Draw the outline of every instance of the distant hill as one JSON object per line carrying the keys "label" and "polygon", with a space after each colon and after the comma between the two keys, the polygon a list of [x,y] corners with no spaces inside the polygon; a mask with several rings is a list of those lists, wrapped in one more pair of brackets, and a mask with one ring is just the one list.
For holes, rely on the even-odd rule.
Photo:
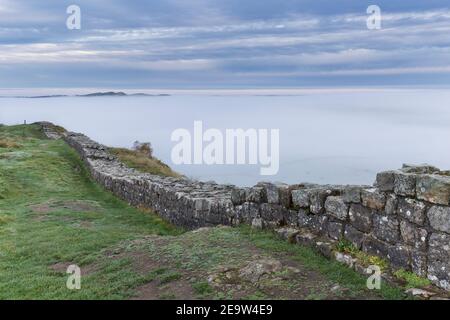
{"label": "distant hill", "polygon": [[123,92],[95,92],[97,93],[93,93],[81,95],[77,95],[77,96],[82,97],[95,97],[112,96],[127,96],[127,94]]}
{"label": "distant hill", "polygon": [[139,93],[129,94],[122,92],[115,92],[112,91],[108,92],[96,92],[87,94],[73,95],[53,95],[31,96],[18,96],[14,98],[28,98],[32,99],[49,98],[72,97],[125,97],[130,96],[151,97],[161,97],[170,96],[170,94],[151,94]]}
{"label": "distant hill", "polygon": [[163,96],[170,96],[170,94],[155,94],[157,95],[149,94],[141,93],[138,93],[134,94],[130,94],[127,96],[152,96],[156,97]]}
{"label": "distant hill", "polygon": [[36,99],[43,98],[52,98],[65,97],[69,97],[66,95],[45,95],[41,96],[20,96],[15,98],[32,98]]}
{"label": "distant hill", "polygon": [[154,95],[142,93],[128,94],[127,94],[123,92],[95,92],[97,93],[93,93],[82,95],[76,95],[79,97],[95,97],[114,96],[120,96],[118,97],[127,96],[150,96],[148,97],[155,96],[171,96],[168,94],[160,94]]}

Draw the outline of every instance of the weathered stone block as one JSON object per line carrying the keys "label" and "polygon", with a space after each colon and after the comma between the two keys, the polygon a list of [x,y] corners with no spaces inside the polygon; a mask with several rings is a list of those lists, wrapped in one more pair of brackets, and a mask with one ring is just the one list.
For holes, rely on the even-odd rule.
{"label": "weathered stone block", "polygon": [[396,171],[385,171],[377,174],[376,179],[375,185],[380,191],[385,192],[394,192],[395,174]]}
{"label": "weathered stone block", "polygon": [[403,217],[409,221],[415,223],[419,225],[424,225],[425,219],[426,205],[422,202],[417,200],[406,198],[400,198],[398,202],[398,206],[397,210],[399,215]]}
{"label": "weathered stone block", "polygon": [[210,209],[211,205],[211,201],[210,201],[207,199],[195,199],[195,210],[198,211],[206,211]]}
{"label": "weathered stone block", "polygon": [[448,262],[442,261],[429,261],[428,264],[428,269],[427,271],[429,280],[436,285],[446,290],[450,290],[450,265]]}
{"label": "weathered stone block", "polygon": [[353,258],[351,255],[342,253],[340,252],[335,252],[335,260],[341,263],[346,265],[350,268],[353,268],[355,264],[357,261],[357,259]]}
{"label": "weathered stone block", "polygon": [[446,205],[450,205],[450,177],[446,176],[436,175],[420,175],[417,180],[417,198],[423,200],[436,204]]}
{"label": "weathered stone block", "polygon": [[297,190],[293,190],[292,193],[292,202],[294,206],[294,207],[301,208],[309,208],[310,204],[310,191],[307,189],[299,189]]}
{"label": "weathered stone block", "polygon": [[278,222],[274,221],[263,220],[264,222],[264,228],[269,229],[274,229],[279,228],[282,224]]}
{"label": "weathered stone block", "polygon": [[388,215],[393,215],[397,213],[398,202],[398,198],[393,194],[391,194],[387,196],[385,209],[385,213]]}
{"label": "weathered stone block", "polygon": [[278,185],[279,194],[280,204],[287,208],[291,208],[292,207],[292,203],[291,190],[292,186],[281,184],[282,185]]}
{"label": "weathered stone block", "polygon": [[299,234],[296,235],[296,240],[297,244],[306,246],[310,246],[314,245],[317,236],[310,232],[305,230],[301,230]]}
{"label": "weathered stone block", "polygon": [[411,253],[411,263],[412,271],[416,274],[421,277],[426,277],[427,275],[427,260],[426,255],[425,253],[414,250]]}
{"label": "weathered stone block", "polygon": [[243,204],[235,207],[236,217],[238,221],[242,222],[251,223],[254,218],[260,217],[259,209],[259,205],[258,205],[254,203],[247,202]]}
{"label": "weathered stone block", "polygon": [[263,219],[259,218],[254,218],[252,221],[251,225],[252,229],[262,230],[264,228],[265,224]]}
{"label": "weathered stone block", "polygon": [[326,191],[327,190],[315,190],[311,192],[310,197],[310,211],[315,214],[318,214],[323,213],[324,209],[325,201],[328,195]]}
{"label": "weathered stone block", "polygon": [[411,164],[403,164],[401,171],[405,173],[427,174],[437,173],[440,172],[440,169],[434,166],[427,164],[421,164],[417,165]]}
{"label": "weathered stone block", "polygon": [[442,233],[432,233],[429,240],[428,259],[428,278],[435,284],[450,291],[450,235]]}
{"label": "weathered stone block", "polygon": [[310,215],[310,219],[309,228],[315,233],[319,234],[323,234],[327,232],[327,229],[328,217],[323,215]]}
{"label": "weathered stone block", "polygon": [[294,243],[297,235],[299,234],[299,230],[291,228],[280,228],[274,231],[283,239],[286,240],[291,243]]}
{"label": "weathered stone block", "polygon": [[342,238],[343,234],[344,227],[342,223],[336,222],[329,222],[328,225],[328,235],[333,239],[338,240]]}
{"label": "weathered stone block", "polygon": [[392,216],[387,216],[375,214],[373,218],[373,228],[375,236],[379,239],[393,244],[397,243],[399,239],[399,223],[397,219]]}
{"label": "weathered stone block", "polygon": [[281,203],[280,188],[281,187],[280,185],[270,184],[266,184],[265,186],[265,190],[267,201],[270,204],[279,204]]}
{"label": "weathered stone block", "polygon": [[412,174],[405,173],[399,172],[394,173],[395,178],[395,182],[394,191],[397,195],[415,197],[416,191],[416,175]]}
{"label": "weathered stone block", "polygon": [[283,224],[286,214],[287,216],[288,209],[284,208],[283,206],[279,205],[264,203],[260,205],[260,214],[261,218],[268,223],[270,222],[274,224],[275,225],[279,225]]}
{"label": "weathered stone block", "polygon": [[428,253],[429,260],[441,260],[450,262],[450,235],[443,233],[433,233],[430,235]]}
{"label": "weathered stone block", "polygon": [[385,206],[386,202],[386,196],[378,191],[377,189],[363,189],[361,194],[362,198],[362,202],[364,206],[377,210],[383,210]]}
{"label": "weathered stone block", "polygon": [[[268,203],[271,204],[282,204],[282,198],[283,193],[289,193],[285,190],[289,190],[289,186],[285,184],[277,183],[262,182],[257,184],[257,187],[262,187],[265,191],[265,195]],[[283,199],[283,202],[290,201],[287,199]],[[283,203],[284,206],[287,203]]]}
{"label": "weathered stone block", "polygon": [[[287,225],[293,226],[297,226],[299,217],[298,216],[298,212],[294,210],[291,210],[287,209],[282,211],[286,212],[284,213],[286,214],[285,219]],[[285,208],[283,205],[283,209],[285,209]]]}
{"label": "weathered stone block", "polygon": [[326,242],[318,241],[320,242],[316,242],[315,245],[318,251],[324,256],[328,258],[331,258],[333,255],[333,249],[335,245],[335,243],[333,242]]}
{"label": "weathered stone block", "polygon": [[257,187],[260,187],[264,189],[264,193],[266,197],[267,201],[267,203],[272,204],[279,204],[280,200],[278,187],[274,184],[266,182],[261,182],[257,184]]}
{"label": "weathered stone block", "polygon": [[365,236],[362,247],[364,251],[370,254],[375,255],[382,257],[386,257],[388,253],[388,249],[389,245],[386,243],[370,236]]}
{"label": "weathered stone block", "polygon": [[359,204],[352,204],[349,211],[350,220],[352,225],[359,230],[367,233],[371,231],[372,227],[373,214],[372,209],[370,209]]}
{"label": "weathered stone block", "polygon": [[344,234],[344,238],[351,242],[357,249],[361,249],[364,238],[364,233],[349,225],[348,224],[345,228]]}
{"label": "weathered stone block", "polygon": [[265,189],[261,187],[254,187],[246,189],[246,202],[261,203],[267,202],[267,197],[265,191]]}
{"label": "weathered stone block", "polygon": [[426,250],[427,244],[427,239],[428,233],[426,229],[420,228],[414,225],[407,221],[400,221],[400,231],[403,242],[413,247],[418,250],[422,251]]}
{"label": "weathered stone block", "polygon": [[323,213],[326,199],[329,196],[339,195],[339,191],[334,189],[328,188],[313,188],[315,189],[310,189],[311,193],[310,194],[310,211],[315,214],[318,214]]}
{"label": "weathered stone block", "polygon": [[400,245],[396,245],[394,246],[390,246],[388,249],[388,253],[387,257],[389,261],[391,266],[395,269],[398,269],[411,270],[411,253],[409,248],[405,246]]}
{"label": "weathered stone block", "polygon": [[347,203],[360,203],[361,201],[361,190],[362,188],[358,186],[345,186],[342,193],[343,200]]}
{"label": "weathered stone block", "polygon": [[346,220],[348,213],[349,206],[344,201],[342,197],[336,196],[328,196],[325,202],[325,208],[327,213],[341,220]]}
{"label": "weathered stone block", "polygon": [[433,206],[429,210],[427,214],[429,220],[430,226],[434,229],[438,231],[441,231],[450,234],[450,207]]}
{"label": "weathered stone block", "polygon": [[310,227],[311,223],[311,217],[306,210],[302,209],[300,209],[298,213],[298,226],[307,228]]}
{"label": "weathered stone block", "polygon": [[234,205],[239,205],[243,204],[246,200],[246,190],[242,188],[234,188],[231,192],[231,201],[232,201]]}

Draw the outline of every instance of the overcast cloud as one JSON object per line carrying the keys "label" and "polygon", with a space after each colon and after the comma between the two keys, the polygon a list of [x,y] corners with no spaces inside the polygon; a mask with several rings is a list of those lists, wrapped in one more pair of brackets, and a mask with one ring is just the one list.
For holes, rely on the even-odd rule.
{"label": "overcast cloud", "polygon": [[[107,0],[93,1],[81,0],[77,1],[45,0],[36,1],[14,0],[0,0],[0,87],[100,87],[123,88],[237,88],[323,86],[450,85],[450,9],[447,1],[419,0],[386,0],[380,1],[348,0],[336,1],[304,0],[190,0],[132,1]],[[366,8],[373,3],[382,8],[382,30],[368,30],[366,26]],[[72,4],[80,5],[82,12],[82,30],[68,30],[66,26],[66,8]]]}

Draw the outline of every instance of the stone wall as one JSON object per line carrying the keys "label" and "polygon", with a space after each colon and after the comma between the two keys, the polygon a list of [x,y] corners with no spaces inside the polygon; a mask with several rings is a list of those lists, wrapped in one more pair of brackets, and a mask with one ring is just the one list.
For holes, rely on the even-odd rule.
{"label": "stone wall", "polygon": [[[250,188],[239,188],[234,186],[199,182],[186,179],[170,178],[141,173],[127,167],[109,154],[106,147],[91,140],[82,134],[68,133],[62,138],[79,153],[95,180],[116,195],[133,205],[150,208],[175,225],[191,229],[204,226],[250,224],[255,227],[277,229],[292,241],[303,244],[313,244],[326,255],[330,255],[337,240],[346,239],[363,251],[386,259],[394,269],[402,268],[427,278],[440,287],[450,291],[450,174],[428,165],[414,166],[405,165],[399,170],[378,173],[374,186],[348,186],[301,184],[295,185],[260,183]],[[48,123],[40,123],[48,137],[55,138],[55,134]]]}

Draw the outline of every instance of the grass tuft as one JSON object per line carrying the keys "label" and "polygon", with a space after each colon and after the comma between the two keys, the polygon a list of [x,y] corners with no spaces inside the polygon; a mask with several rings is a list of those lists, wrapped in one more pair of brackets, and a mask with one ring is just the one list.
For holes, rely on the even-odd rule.
{"label": "grass tuft", "polygon": [[148,157],[145,153],[124,148],[110,148],[109,151],[116,156],[117,156],[119,160],[126,164],[126,165],[142,172],[148,173],[161,176],[176,177],[181,177],[181,175],[172,170],[169,166],[165,164],[160,160],[156,158],[152,157]]}
{"label": "grass tuft", "polygon": [[160,285],[166,284],[171,282],[176,281],[182,278],[182,276],[180,273],[176,272],[168,272],[170,273],[163,274],[159,276],[160,281]]}
{"label": "grass tuft", "polygon": [[19,148],[20,146],[20,145],[11,139],[7,138],[0,138],[0,148],[4,148],[8,149]]}
{"label": "grass tuft", "polygon": [[397,278],[402,280],[406,282],[406,288],[420,288],[425,287],[430,285],[431,283],[428,279],[420,277],[417,275],[411,272],[406,271],[403,269],[398,269],[394,274]]}
{"label": "grass tuft", "polygon": [[213,289],[207,281],[201,281],[193,284],[192,287],[195,293],[196,294],[201,297],[204,297],[212,294],[214,291]]}
{"label": "grass tuft", "polygon": [[0,214],[0,226],[8,223],[14,221],[14,218],[8,215]]}
{"label": "grass tuft", "polygon": [[341,239],[336,245],[336,250],[339,252],[348,254],[357,259],[363,266],[367,267],[371,265],[375,265],[380,267],[381,271],[387,270],[389,266],[386,260],[377,256],[370,255],[358,249],[349,241],[345,239]]}

